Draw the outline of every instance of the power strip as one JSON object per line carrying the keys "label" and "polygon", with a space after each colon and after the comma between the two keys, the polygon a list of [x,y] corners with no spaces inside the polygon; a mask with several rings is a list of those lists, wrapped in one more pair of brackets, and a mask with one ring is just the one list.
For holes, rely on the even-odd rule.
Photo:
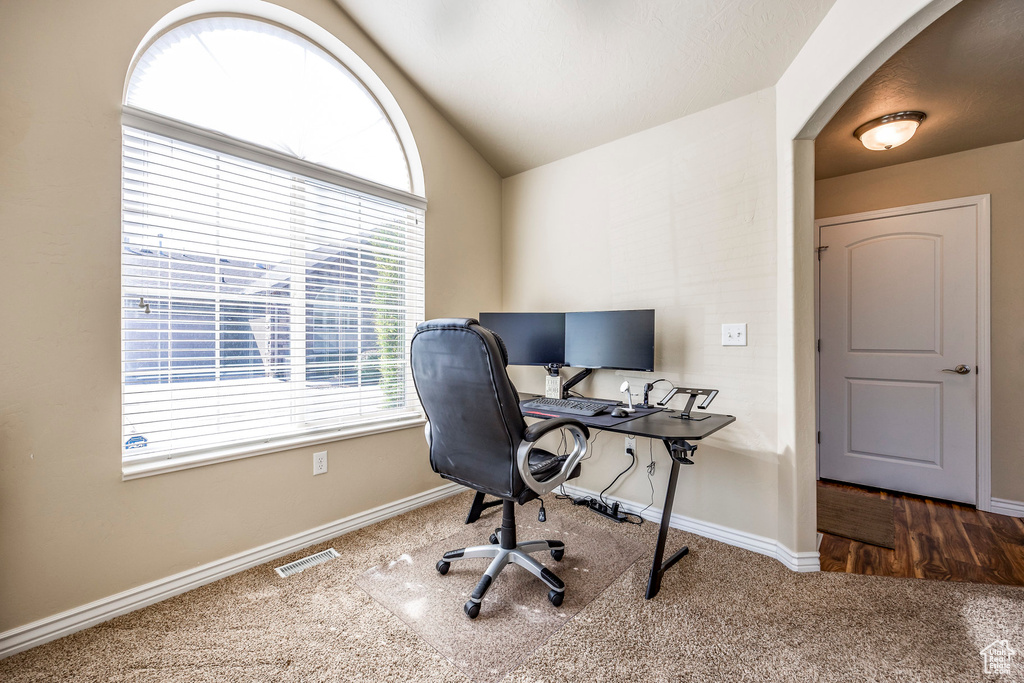
{"label": "power strip", "polygon": [[573,505],[582,505],[586,506],[592,511],[618,523],[624,523],[628,518],[623,514],[619,514],[619,503],[614,501],[610,507],[603,504],[600,500],[584,498],[573,499]]}

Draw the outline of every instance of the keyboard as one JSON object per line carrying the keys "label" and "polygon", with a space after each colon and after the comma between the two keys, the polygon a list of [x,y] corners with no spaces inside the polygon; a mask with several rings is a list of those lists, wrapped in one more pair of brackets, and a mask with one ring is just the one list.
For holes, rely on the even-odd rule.
{"label": "keyboard", "polygon": [[607,410],[609,406],[599,403],[582,400],[546,398],[538,398],[522,402],[521,407],[526,410],[550,411],[560,413],[584,416],[595,416]]}

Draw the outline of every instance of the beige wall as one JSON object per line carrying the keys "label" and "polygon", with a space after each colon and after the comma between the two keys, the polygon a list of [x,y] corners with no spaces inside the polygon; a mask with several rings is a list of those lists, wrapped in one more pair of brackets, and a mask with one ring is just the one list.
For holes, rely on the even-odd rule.
{"label": "beige wall", "polygon": [[992,381],[992,497],[1024,502],[1024,422],[1019,418],[1024,406],[1024,216],[1024,140],[820,181],[816,182],[815,211],[817,219],[920,203],[984,194],[991,194],[991,293]]}
{"label": "beige wall", "polygon": [[[158,19],[180,3],[175,0],[94,0],[80,3],[38,0],[3,3],[0,25],[0,349],[0,632],[347,516],[442,484],[429,468],[421,431],[414,429],[329,444],[330,472],[312,478],[311,447],[126,482],[121,482],[119,369],[120,139],[119,109],[126,70],[139,41]],[[423,160],[427,193],[427,317],[454,315],[500,306],[500,178],[330,0],[276,0],[335,34],[367,62],[390,88],[409,121]]]}
{"label": "beige wall", "polygon": [[[766,90],[506,179],[503,184],[504,310],[586,310],[652,308],[656,310],[656,372],[649,374],[599,370],[578,387],[586,395],[614,397],[625,376],[638,391],[644,381],[665,376],[677,384],[718,388],[721,392],[711,410],[737,415],[737,422],[699,446],[696,467],[684,468],[674,512],[775,539],[777,499],[776,328],[774,100],[772,90]],[[602,490],[627,463],[621,436],[608,433],[597,438],[594,458],[586,463],[580,486]],[[649,460],[649,443],[641,438],[639,469],[609,493],[645,505],[652,499],[643,467]],[[721,347],[721,323],[748,323],[748,347]],[[661,508],[669,464],[663,446],[656,442],[655,508]],[[518,388],[543,392],[543,371],[538,368],[514,368]],[[662,383],[653,394],[658,398],[666,392]]]}

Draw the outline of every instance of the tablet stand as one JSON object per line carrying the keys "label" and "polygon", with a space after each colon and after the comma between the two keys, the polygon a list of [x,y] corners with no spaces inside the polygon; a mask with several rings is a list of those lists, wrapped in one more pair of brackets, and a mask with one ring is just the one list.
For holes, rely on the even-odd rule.
{"label": "tablet stand", "polygon": [[673,387],[665,397],[656,404],[659,406],[664,406],[677,394],[688,394],[688,400],[683,410],[677,415],[673,415],[673,417],[686,420],[698,421],[706,419],[708,415],[691,415],[691,411],[698,395],[706,397],[697,407],[702,410],[707,408],[718,394],[718,390],[712,389],[705,389]]}

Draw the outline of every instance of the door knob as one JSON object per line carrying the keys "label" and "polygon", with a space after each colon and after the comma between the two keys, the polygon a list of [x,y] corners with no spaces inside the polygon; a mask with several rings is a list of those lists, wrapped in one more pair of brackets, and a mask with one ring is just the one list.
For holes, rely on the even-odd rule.
{"label": "door knob", "polygon": [[942,372],[954,373],[962,375],[970,374],[971,370],[970,366],[959,364],[955,368],[951,369],[943,369]]}

